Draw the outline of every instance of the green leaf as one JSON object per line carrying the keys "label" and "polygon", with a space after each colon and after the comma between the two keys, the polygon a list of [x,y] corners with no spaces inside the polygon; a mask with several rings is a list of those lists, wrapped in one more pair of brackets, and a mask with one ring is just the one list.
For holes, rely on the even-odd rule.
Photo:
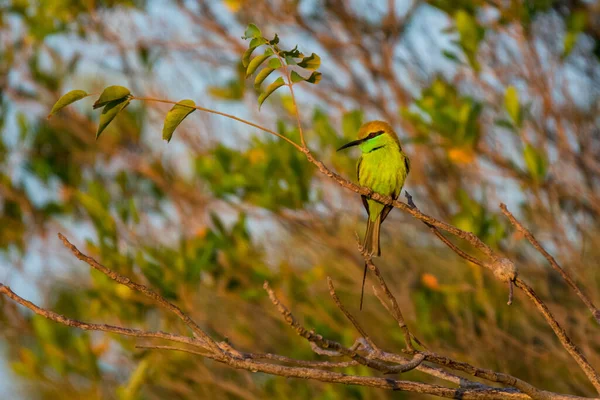
{"label": "green leaf", "polygon": [[263,35],[261,31],[255,24],[251,23],[246,27],[245,34],[243,38],[244,39],[255,38],[259,38]]}
{"label": "green leaf", "polygon": [[584,30],[587,24],[588,17],[586,13],[580,10],[574,12],[568,17],[567,22],[567,31],[564,40],[564,48],[562,56],[564,58],[568,56],[573,49],[576,43],[580,33]]}
{"label": "green leaf", "polygon": [[249,48],[256,48],[268,42],[267,41],[267,40],[261,37],[256,37],[250,41]]}
{"label": "green leaf", "polygon": [[454,15],[455,23],[459,35],[459,39],[458,43],[462,49],[472,67],[479,72],[480,66],[477,60],[477,53],[479,44],[485,35],[485,29],[479,25],[474,15],[460,8]]}
{"label": "green leaf", "polygon": [[443,50],[442,53],[443,56],[448,59],[457,63],[461,63],[461,61],[457,55],[457,54],[448,50]]}
{"label": "green leaf", "polygon": [[301,57],[301,54],[299,50],[297,44],[292,50],[284,51],[283,50],[282,54],[286,59],[286,61],[288,57],[292,58],[296,58]]}
{"label": "green leaf", "polygon": [[196,110],[190,107],[195,107],[195,101],[187,99],[179,101],[180,104],[174,105],[172,109],[168,112],[165,118],[164,123],[162,135],[163,139],[169,143],[175,130],[184,119],[190,114]]}
{"label": "green leaf", "polygon": [[267,64],[269,68],[276,69],[283,67],[281,61],[277,58],[273,58],[269,60],[268,64]]}
{"label": "green leaf", "polygon": [[60,97],[59,99],[54,105],[51,110],[47,117],[50,118],[54,114],[63,108],[85,97],[90,96],[85,91],[81,90],[73,90]]}
{"label": "green leaf", "polygon": [[317,84],[321,81],[322,75],[320,72],[314,71],[305,81],[313,84]]}
{"label": "green leaf", "polygon": [[305,81],[313,84],[317,84],[320,82],[322,75],[320,72],[315,71],[307,78],[305,78],[300,75],[295,71],[292,71],[291,75],[291,79],[293,83],[297,83],[303,81]]}
{"label": "green leaf", "polygon": [[521,126],[521,120],[519,98],[517,90],[514,86],[510,86],[506,91],[505,96],[505,107],[509,115],[516,126]]}
{"label": "green leaf", "polygon": [[246,78],[253,74],[260,65],[269,58],[272,54],[269,54],[269,52],[265,52],[264,54],[257,56],[250,61],[247,67],[246,72]]}
{"label": "green leaf", "polygon": [[110,102],[122,99],[130,95],[130,90],[122,86],[110,86],[105,88],[98,99],[94,104],[92,109],[96,109],[106,105]]}
{"label": "green leaf", "polygon": [[572,32],[578,33],[583,31],[586,27],[588,23],[588,16],[586,12],[582,10],[579,10],[572,13],[569,17],[567,21],[567,31]]}
{"label": "green leaf", "polygon": [[98,129],[96,135],[96,141],[101,134],[116,116],[120,112],[132,101],[128,97],[124,97],[107,103],[101,113],[100,118]]}
{"label": "green leaf", "polygon": [[116,228],[114,219],[111,215],[108,209],[104,206],[100,200],[87,193],[78,190],[75,195],[80,204],[84,207],[89,216],[101,227],[104,232],[110,234],[114,233]]}
{"label": "green leaf", "polygon": [[251,40],[249,47],[244,53],[242,57],[242,65],[246,68],[248,65],[252,54],[256,48],[266,43],[266,39],[259,37],[260,38],[255,38]]}
{"label": "green leaf", "polygon": [[262,94],[258,97],[259,108],[259,110],[265,100],[277,89],[285,84],[283,78],[279,76],[274,82],[270,84]]}
{"label": "green leaf", "polygon": [[266,68],[262,69],[257,75],[254,82],[254,88],[259,89],[262,83],[275,69],[266,67],[268,68]]}
{"label": "green leaf", "polygon": [[515,130],[514,125],[511,121],[504,119],[497,119],[495,122],[496,125],[503,128],[507,129],[514,132]]}
{"label": "green leaf", "polygon": [[567,32],[564,39],[564,48],[562,56],[564,58],[568,56],[573,49],[577,41],[579,34],[574,32]]}
{"label": "green leaf", "polygon": [[527,143],[524,148],[524,157],[527,168],[529,172],[533,178],[536,182],[542,182],[546,175],[548,163],[545,155],[534,147]]}
{"label": "green leaf", "polygon": [[271,40],[269,42],[270,45],[277,45],[279,42],[279,38],[277,34],[275,34],[274,38]]}
{"label": "green leaf", "polygon": [[242,60],[242,64],[244,67],[245,69],[248,65],[250,60],[250,58],[255,48],[251,47],[250,47],[243,53]]}
{"label": "green leaf", "polygon": [[316,70],[320,67],[321,61],[320,57],[317,54],[313,53],[308,57],[304,57],[297,65],[303,68],[310,70]]}

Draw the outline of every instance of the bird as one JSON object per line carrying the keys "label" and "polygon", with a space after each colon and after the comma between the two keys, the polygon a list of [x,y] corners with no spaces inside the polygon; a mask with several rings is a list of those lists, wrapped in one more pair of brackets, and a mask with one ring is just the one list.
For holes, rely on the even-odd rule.
{"label": "bird", "polygon": [[[357,163],[357,178],[360,185],[369,188],[374,192],[397,199],[400,194],[410,170],[410,161],[408,157],[403,151],[398,137],[391,125],[383,121],[376,120],[363,123],[358,132],[358,139],[341,146],[337,152],[357,145],[362,153]],[[361,195],[363,204],[368,214],[366,230],[362,246],[365,252],[371,256],[381,256],[380,241],[380,227],[393,207]],[[367,269],[367,265],[365,262],[362,285],[360,307],[362,309],[365,281]]]}

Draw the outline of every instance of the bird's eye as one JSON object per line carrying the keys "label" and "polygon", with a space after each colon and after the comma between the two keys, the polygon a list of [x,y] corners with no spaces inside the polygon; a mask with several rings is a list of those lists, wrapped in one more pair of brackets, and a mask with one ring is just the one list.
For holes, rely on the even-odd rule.
{"label": "bird's eye", "polygon": [[382,130],[378,131],[369,133],[368,137],[366,138],[370,139],[380,135],[384,133],[384,131]]}

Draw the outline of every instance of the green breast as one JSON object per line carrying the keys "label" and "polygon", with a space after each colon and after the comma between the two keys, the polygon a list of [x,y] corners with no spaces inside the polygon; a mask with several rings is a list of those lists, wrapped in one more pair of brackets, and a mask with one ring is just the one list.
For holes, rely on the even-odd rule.
{"label": "green breast", "polygon": [[[405,156],[396,146],[385,146],[385,147],[368,153],[364,153],[359,160],[357,167],[358,181],[361,186],[369,187],[376,192],[387,196],[398,197],[400,193],[408,173],[405,160]],[[369,211],[371,219],[375,219],[383,208],[383,204],[369,199]]]}

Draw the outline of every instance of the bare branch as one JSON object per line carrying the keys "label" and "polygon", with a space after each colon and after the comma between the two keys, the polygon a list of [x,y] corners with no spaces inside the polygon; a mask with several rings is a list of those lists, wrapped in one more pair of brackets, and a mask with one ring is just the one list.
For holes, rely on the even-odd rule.
{"label": "bare branch", "polygon": [[129,336],[148,338],[156,338],[203,347],[205,344],[199,340],[190,337],[186,337],[159,331],[145,331],[104,324],[94,324],[71,319],[62,315],[39,307],[33,303],[21,297],[15,293],[7,286],[0,283],[0,293],[34,312],[35,313],[48,319],[64,325],[90,331],[100,331]]}
{"label": "bare branch", "polygon": [[399,306],[395,297],[391,292],[376,265],[372,261],[371,256],[365,256],[365,261],[369,269],[374,272],[378,280],[380,286],[383,290],[388,299],[392,305],[391,310],[388,306],[386,308],[391,314],[397,322],[404,335],[407,350],[411,351],[415,350],[411,340],[413,340],[422,347],[426,347],[414,336],[412,334],[406,324]]}
{"label": "bare branch", "polygon": [[164,308],[173,313],[187,325],[193,332],[205,345],[208,349],[214,352],[224,354],[223,350],[187,315],[177,306],[169,302],[162,296],[151,289],[143,285],[132,281],[127,277],[123,276],[99,263],[94,259],[80,252],[77,247],[70,243],[66,237],[58,232],[58,237],[71,252],[79,259],[85,262],[93,268],[104,274],[113,280],[147,296],[155,301]]}
{"label": "bare branch", "polygon": [[554,317],[548,308],[531,287],[524,281],[520,278],[515,280],[515,285],[523,291],[530,299],[542,314],[550,326],[563,346],[579,365],[590,381],[600,394],[600,377],[596,371],[591,365],[587,359],[582,353],[580,349],[574,344],[567,334]]}
{"label": "bare branch", "polygon": [[579,297],[588,308],[599,325],[600,323],[600,310],[596,307],[585,293],[581,290],[579,288],[571,277],[557,262],[553,256],[546,251],[530,231],[523,226],[521,222],[517,220],[504,203],[501,203],[500,207],[503,213],[516,228],[520,232],[526,237],[533,247],[545,257],[550,264],[563,278]]}
{"label": "bare branch", "polygon": [[331,348],[344,355],[350,357],[361,364],[388,374],[397,373],[401,373],[406,371],[406,365],[391,366],[375,360],[368,359],[357,353],[357,351],[344,347],[340,343],[323,338],[322,336],[306,329],[299,323],[285,305],[281,303],[266,281],[263,286],[272,302],[284,318],[285,322],[289,324],[297,333],[297,334],[322,348],[328,349]]}
{"label": "bare branch", "polygon": [[422,352],[421,354],[425,355],[425,360],[459,371],[465,372],[471,375],[493,382],[502,383],[513,387],[520,390],[535,399],[547,400],[552,399],[559,399],[563,400],[577,398],[577,396],[563,395],[538,389],[526,382],[507,374],[495,372],[491,370],[475,367],[467,363],[453,360],[450,358],[430,352]]}
{"label": "bare branch", "polygon": [[[478,400],[526,400],[531,398],[527,395],[504,389],[490,388],[462,388],[454,389],[436,385],[409,381],[404,381],[387,378],[349,375],[342,373],[312,368],[296,367],[265,363],[249,359],[227,359],[225,363],[235,368],[281,376],[315,380],[325,382],[346,384],[380,388],[398,391],[403,391],[428,394],[448,398],[456,398]],[[186,351],[179,348],[156,347],[160,349],[182,351]]]}
{"label": "bare branch", "polygon": [[352,366],[361,365],[355,361],[338,362],[324,361],[310,361],[294,359],[274,354],[266,353],[244,353],[249,358],[258,360],[261,359],[266,359],[280,361],[285,363],[292,364],[298,366],[317,368],[344,368]]}
{"label": "bare branch", "polygon": [[334,286],[331,278],[327,276],[327,280],[330,293],[331,296],[338,307],[346,317],[354,326],[364,339],[375,351],[379,351],[379,350],[375,343],[372,341],[368,335],[360,325],[356,319],[351,315],[343,305],[339,299],[335,291],[335,287]]}
{"label": "bare branch", "polygon": [[[427,222],[423,221],[424,224],[429,227],[432,232],[445,244],[453,251],[461,257],[468,261],[481,267],[485,267],[484,263],[476,258],[470,255],[459,248],[455,245],[440,232],[438,228]],[[405,190],[405,196],[407,199],[408,206],[413,209],[418,210],[418,209],[414,202],[412,197],[409,192]]]}
{"label": "bare branch", "polygon": [[388,366],[377,361],[370,360],[357,353],[357,351],[343,346],[337,342],[325,339],[320,335],[306,329],[299,323],[285,305],[281,303],[266,281],[263,286],[272,302],[284,318],[285,322],[289,324],[296,332],[299,336],[303,337],[321,348],[328,350],[330,348],[343,355],[350,357],[361,364],[387,373],[391,373]]}

